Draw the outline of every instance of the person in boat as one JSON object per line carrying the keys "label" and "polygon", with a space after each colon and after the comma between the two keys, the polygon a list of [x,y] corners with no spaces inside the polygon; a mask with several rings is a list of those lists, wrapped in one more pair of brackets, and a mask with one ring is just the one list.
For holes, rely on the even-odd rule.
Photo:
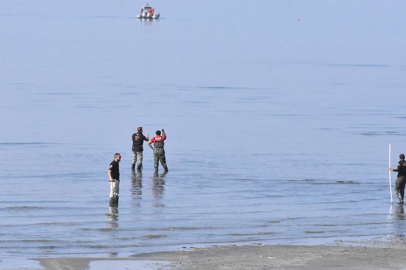
{"label": "person in boat", "polygon": [[404,194],[406,179],[406,166],[405,155],[400,153],[399,157],[399,161],[397,165],[397,169],[389,168],[390,171],[393,171],[398,173],[397,175],[397,179],[395,185],[395,191],[400,203],[404,203]]}
{"label": "person in boat", "polygon": [[141,17],[143,14],[143,8],[141,8],[140,13]]}
{"label": "person in boat", "polygon": [[148,11],[148,15],[152,17],[153,15],[153,9],[149,9]]}

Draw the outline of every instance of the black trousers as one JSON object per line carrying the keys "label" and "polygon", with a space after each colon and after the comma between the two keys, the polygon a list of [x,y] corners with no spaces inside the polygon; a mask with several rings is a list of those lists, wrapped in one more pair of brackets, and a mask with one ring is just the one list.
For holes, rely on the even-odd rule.
{"label": "black trousers", "polygon": [[406,176],[399,176],[399,178],[398,176],[395,184],[395,189],[397,193],[398,191],[401,195],[402,201],[404,198],[404,193],[406,180]]}

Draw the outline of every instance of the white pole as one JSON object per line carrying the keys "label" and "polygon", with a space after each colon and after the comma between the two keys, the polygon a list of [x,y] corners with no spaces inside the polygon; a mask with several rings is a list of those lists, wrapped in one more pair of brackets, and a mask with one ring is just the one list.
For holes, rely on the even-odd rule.
{"label": "white pole", "polygon": [[[392,182],[391,177],[391,171],[389,171],[389,180],[390,192],[391,200],[391,204],[393,204],[392,192],[392,188],[391,183]],[[391,144],[389,144],[389,168],[391,165]]]}

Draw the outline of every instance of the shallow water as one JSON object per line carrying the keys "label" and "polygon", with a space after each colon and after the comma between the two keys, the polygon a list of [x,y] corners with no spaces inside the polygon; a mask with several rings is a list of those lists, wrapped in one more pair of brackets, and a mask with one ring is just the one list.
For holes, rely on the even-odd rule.
{"label": "shallow water", "polygon": [[[388,143],[392,144],[391,166],[396,166],[398,153],[405,151],[406,119],[402,94],[405,85],[404,44],[403,4],[399,0],[380,3],[341,1],[260,1],[256,3],[257,16],[242,18],[251,2],[209,1],[202,3],[181,0],[151,3],[163,16],[157,21],[138,21],[135,15],[142,3],[103,1],[22,1],[6,1],[0,16],[1,50],[8,53],[0,54],[0,107],[1,119],[0,148],[3,158],[0,168],[3,174],[0,191],[0,257],[5,258],[100,256],[122,257],[147,252],[231,243],[306,244],[359,244],[403,238],[406,224],[402,206],[390,204],[388,165]],[[145,146],[143,175],[131,173],[131,135],[139,125],[152,136],[157,129],[165,128],[168,138],[166,146],[169,174],[154,175],[151,150]],[[122,153],[119,209],[109,209],[107,170],[115,152]]]}

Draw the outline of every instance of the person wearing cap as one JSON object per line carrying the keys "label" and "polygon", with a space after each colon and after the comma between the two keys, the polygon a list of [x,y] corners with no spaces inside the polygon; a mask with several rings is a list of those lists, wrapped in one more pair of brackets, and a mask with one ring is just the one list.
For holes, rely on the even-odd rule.
{"label": "person wearing cap", "polygon": [[[166,173],[168,169],[166,162],[165,152],[164,147],[164,141],[166,140],[167,136],[163,128],[162,130],[162,137],[161,135],[161,131],[157,130],[156,132],[156,136],[151,139],[148,143],[148,146],[153,150],[154,162],[154,167],[156,171],[158,170],[159,162],[160,162]],[[154,147],[150,144],[154,143]]]}
{"label": "person wearing cap", "polygon": [[389,168],[390,171],[393,171],[398,173],[397,175],[397,179],[395,185],[395,191],[400,203],[403,204],[404,200],[404,194],[406,179],[406,166],[405,155],[400,153],[399,158],[400,159],[397,165],[397,169]]}
{"label": "person wearing cap", "polygon": [[132,162],[131,169],[135,171],[135,166],[138,162],[137,169],[138,171],[142,169],[143,153],[143,142],[149,140],[149,135],[148,133],[146,137],[142,134],[143,130],[142,126],[137,128],[137,133],[132,134],[132,142],[133,140],[132,149],[133,153],[132,158]]}

